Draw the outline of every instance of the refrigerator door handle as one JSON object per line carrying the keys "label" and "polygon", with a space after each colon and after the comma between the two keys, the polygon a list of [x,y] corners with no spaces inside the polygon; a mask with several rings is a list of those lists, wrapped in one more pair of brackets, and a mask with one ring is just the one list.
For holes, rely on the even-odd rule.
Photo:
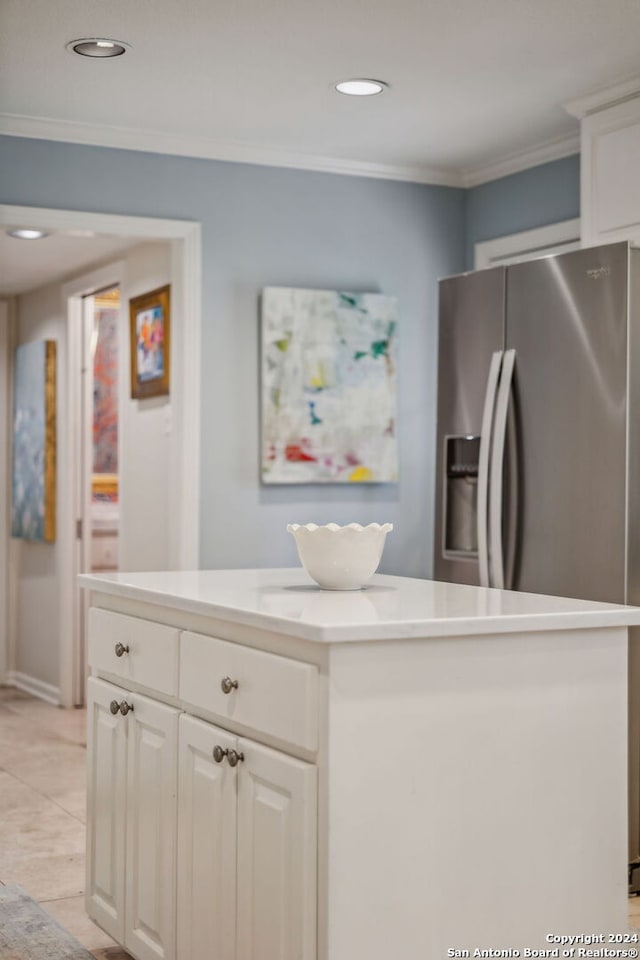
{"label": "refrigerator door handle", "polygon": [[505,350],[497,396],[494,434],[491,452],[490,479],[489,526],[490,562],[490,580],[492,586],[505,589],[505,576],[502,528],[503,522],[503,477],[505,442],[515,360],[515,349]]}
{"label": "refrigerator door handle", "polygon": [[479,574],[480,586],[490,587],[489,558],[488,519],[489,485],[489,473],[492,431],[498,384],[503,358],[503,351],[495,351],[492,356],[488,375],[482,421],[478,468],[477,507],[477,531]]}
{"label": "refrigerator door handle", "polygon": [[509,490],[508,498],[509,506],[507,529],[506,561],[505,570],[505,589],[514,589],[514,584],[518,529],[519,487],[517,437],[517,429],[514,405],[512,401],[509,405],[507,424],[507,447]]}

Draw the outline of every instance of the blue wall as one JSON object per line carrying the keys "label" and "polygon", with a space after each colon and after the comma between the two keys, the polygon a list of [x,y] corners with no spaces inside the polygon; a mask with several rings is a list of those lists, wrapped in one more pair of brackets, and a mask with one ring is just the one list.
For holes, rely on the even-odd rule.
{"label": "blue wall", "polygon": [[[178,157],[0,136],[0,203],[201,221],[203,237],[201,564],[206,567],[298,564],[293,543],[285,531],[286,522],[392,521],[396,526],[385,547],[383,570],[428,577],[432,568],[437,326],[437,278],[472,268],[474,243],[579,216],[579,157],[565,158],[467,190]],[[398,296],[401,320],[399,331],[399,418],[400,481],[397,485],[264,487],[259,484],[258,309],[260,290],[269,285],[377,291]]]}
{"label": "blue wall", "polygon": [[466,269],[473,269],[475,243],[578,217],[580,213],[580,166],[579,155],[573,155],[480,185],[467,191],[466,204]]}
{"label": "blue wall", "polygon": [[[426,577],[431,571],[433,516],[437,328],[437,278],[464,269],[465,229],[465,191],[455,189],[187,158],[0,136],[0,203],[201,221],[203,234],[201,564],[206,567],[298,565],[294,545],[285,528],[287,522],[392,521],[396,526],[385,547],[383,570]],[[399,297],[399,418],[400,481],[397,485],[264,487],[259,484],[258,305],[262,286],[284,285],[381,292]]]}

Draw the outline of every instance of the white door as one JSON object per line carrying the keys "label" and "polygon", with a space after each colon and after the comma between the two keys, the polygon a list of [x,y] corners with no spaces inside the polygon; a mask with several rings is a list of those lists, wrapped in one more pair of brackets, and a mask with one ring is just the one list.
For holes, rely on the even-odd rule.
{"label": "white door", "polygon": [[238,772],[237,937],[237,960],[314,960],[316,952],[316,861],[317,779],[315,767],[245,739],[239,739],[237,748],[242,759],[236,768]]}
{"label": "white door", "polygon": [[133,709],[124,719],[128,726],[127,808],[126,845],[127,908],[124,945],[140,960],[175,960],[176,839],[177,823],[177,776],[178,710],[140,695],[124,691],[124,699]]}
{"label": "white door", "polygon": [[179,727],[178,878],[178,956],[181,960],[235,960],[236,867],[236,775],[228,763],[226,751],[238,748],[236,738],[212,724],[182,714]]}
{"label": "white door", "polygon": [[111,712],[111,702],[121,703],[124,692],[120,687],[90,677],[87,688],[88,706],[87,714],[88,782],[87,862],[86,903],[88,913],[117,941],[123,942],[125,902],[125,829],[127,725],[125,717]]}

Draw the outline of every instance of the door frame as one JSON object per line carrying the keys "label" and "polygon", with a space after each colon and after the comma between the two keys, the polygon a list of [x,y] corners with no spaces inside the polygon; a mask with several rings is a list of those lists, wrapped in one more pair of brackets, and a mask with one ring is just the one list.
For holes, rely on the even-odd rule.
{"label": "door frame", "polygon": [[[171,490],[174,504],[172,549],[177,569],[197,569],[199,565],[200,435],[201,249],[201,226],[199,222],[0,204],[0,226],[20,225],[53,231],[88,231],[138,240],[170,240],[172,247],[172,415],[175,426],[175,458],[172,464]],[[58,430],[69,439],[61,453],[66,454],[60,466],[69,481],[60,492],[58,527],[62,559],[59,634],[59,696],[61,706],[72,706],[82,702],[84,682],[79,636],[79,613],[75,599],[79,557],[75,537],[77,467],[72,439],[76,417],[68,384],[60,383],[60,389],[66,392],[66,415]],[[67,337],[70,361],[79,344],[75,344],[71,318],[67,314]],[[0,549],[8,552],[8,541]],[[80,329],[75,325],[75,333],[80,337]]]}
{"label": "door frame", "polygon": [[[86,677],[85,638],[84,628],[86,604],[85,592],[78,586],[77,575],[87,572],[87,558],[90,552],[90,528],[87,507],[88,485],[87,466],[87,436],[88,432],[86,374],[84,370],[86,331],[84,300],[99,290],[117,285],[122,292],[125,272],[123,260],[118,260],[106,266],[92,271],[62,285],[62,297],[67,319],[67,369],[68,373],[67,396],[67,482],[64,493],[68,513],[73,517],[71,551],[71,578],[64,591],[72,596],[70,606],[62,613],[68,633],[74,638],[70,649],[60,648],[60,674],[62,698],[62,676],[70,674],[72,679],[71,695],[75,704],[82,703]],[[119,388],[119,421],[121,418],[121,393]]]}

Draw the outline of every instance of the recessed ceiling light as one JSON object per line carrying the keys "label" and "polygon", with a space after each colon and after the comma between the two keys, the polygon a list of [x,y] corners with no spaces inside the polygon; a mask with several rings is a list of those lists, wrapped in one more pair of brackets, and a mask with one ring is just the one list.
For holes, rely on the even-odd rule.
{"label": "recessed ceiling light", "polygon": [[108,58],[122,56],[130,46],[122,41],[104,38],[81,38],[70,42],[65,46],[68,50],[81,56],[96,58]]}
{"label": "recessed ceiling light", "polygon": [[335,89],[340,93],[353,96],[373,96],[381,93],[390,86],[383,81],[378,80],[358,78],[342,81],[335,84]]}
{"label": "recessed ceiling light", "polygon": [[11,230],[7,230],[6,233],[13,238],[31,240],[40,239],[49,235],[44,231],[35,229],[17,228]]}

